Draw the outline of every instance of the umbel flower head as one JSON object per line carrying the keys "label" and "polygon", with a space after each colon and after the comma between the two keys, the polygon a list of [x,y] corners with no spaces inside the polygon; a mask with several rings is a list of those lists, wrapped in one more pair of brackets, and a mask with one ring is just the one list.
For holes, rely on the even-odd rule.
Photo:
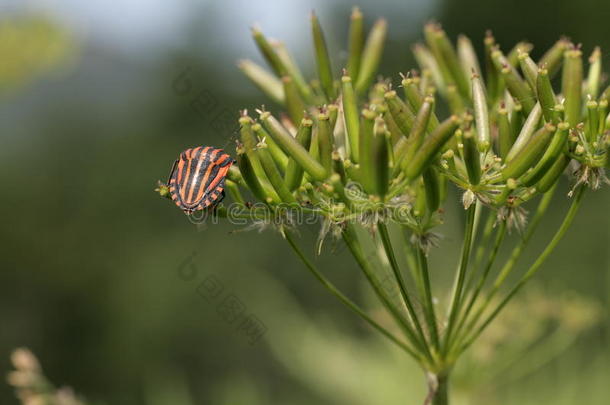
{"label": "umbel flower head", "polygon": [[[572,223],[586,187],[597,188],[604,182],[610,145],[609,87],[602,91],[601,54],[596,47],[585,69],[581,48],[562,37],[535,62],[529,53],[534,46],[524,41],[504,52],[489,32],[484,39],[484,56],[480,62],[468,37],[460,36],[455,47],[438,23],[428,23],[424,29],[425,42],[412,47],[419,67],[398,75],[400,84],[391,78],[375,80],[388,25],[379,19],[366,35],[362,14],[355,8],[349,29],[348,58],[346,67],[333,66],[323,31],[316,14],[311,14],[311,31],[318,77],[307,81],[283,43],[270,40],[256,27],[251,33],[269,68],[245,59],[238,64],[246,76],[284,111],[277,113],[261,108],[251,115],[244,109],[239,116],[240,136],[236,152],[237,165],[228,172],[226,187],[235,204],[215,207],[215,214],[236,218],[248,217],[260,225],[265,211],[280,219],[273,222],[304,264],[338,299],[418,361],[429,374],[430,395],[438,404],[446,403],[446,381],[454,362],[543,264]],[[293,234],[300,217],[286,214],[291,210],[324,219],[316,251],[326,236],[341,237],[383,306],[400,328],[400,337],[366,313],[325,277],[300,249]],[[450,183],[460,189],[466,216],[462,249],[451,294],[439,300],[447,306],[445,318],[437,316],[427,258],[440,239],[435,229],[443,220],[443,209]],[[502,299],[496,299],[552,200],[559,179],[566,170],[574,177],[572,205],[551,241]],[[506,264],[495,272],[493,263],[510,227],[523,233]],[[401,295],[391,297],[381,284],[382,274],[389,270]],[[398,233],[402,238],[407,264],[400,263],[394,251]],[[376,252],[367,255],[361,239],[371,235]],[[528,222],[524,203],[540,200]],[[560,76],[560,88],[553,87],[553,77]],[[403,275],[405,266],[410,269],[410,280]]]}

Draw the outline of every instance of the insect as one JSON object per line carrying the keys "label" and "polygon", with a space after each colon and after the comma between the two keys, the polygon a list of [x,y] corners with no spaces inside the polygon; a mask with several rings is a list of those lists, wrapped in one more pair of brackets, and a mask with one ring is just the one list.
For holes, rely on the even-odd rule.
{"label": "insect", "polygon": [[221,149],[200,146],[183,151],[173,165],[169,177],[168,185],[171,197],[175,204],[188,215],[195,211],[215,206],[225,197],[224,186],[226,176],[231,166],[235,161]]}

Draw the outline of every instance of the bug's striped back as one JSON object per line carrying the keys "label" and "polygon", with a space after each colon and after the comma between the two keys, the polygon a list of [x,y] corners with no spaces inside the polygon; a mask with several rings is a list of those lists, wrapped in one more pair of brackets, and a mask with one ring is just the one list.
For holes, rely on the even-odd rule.
{"label": "bug's striped back", "polygon": [[170,178],[170,191],[172,198],[178,206],[184,210],[187,214],[193,211],[203,209],[218,203],[224,195],[224,181],[228,171],[233,163],[233,159],[221,149],[200,146],[183,151],[173,168]]}

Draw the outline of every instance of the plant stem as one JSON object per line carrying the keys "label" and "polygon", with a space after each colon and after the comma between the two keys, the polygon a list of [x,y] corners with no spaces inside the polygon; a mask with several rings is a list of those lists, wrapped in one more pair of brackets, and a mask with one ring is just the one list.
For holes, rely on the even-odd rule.
{"label": "plant stem", "polygon": [[440,345],[433,300],[432,296],[427,259],[426,255],[421,246],[416,246],[417,254],[417,258],[418,266],[424,290],[424,311],[426,318],[426,322],[430,333],[433,346],[438,349]]}
{"label": "plant stem", "polygon": [[433,360],[427,344],[425,336],[414,307],[409,296],[404,278],[402,274],[392,247],[391,240],[386,224],[380,221],[377,225],[385,251],[395,277],[399,285],[401,296],[417,332],[420,343],[426,356],[432,363]]}
{"label": "plant stem", "polygon": [[492,287],[482,304],[477,310],[475,314],[470,321],[467,330],[472,330],[477,323],[484,312],[499,289],[502,283],[511,272],[526,246],[536,230],[550,203],[556,189],[556,185],[550,190],[544,194],[531,221],[527,231],[518,245],[513,250],[509,259],[503,267],[496,278]]}
{"label": "plant stem", "polygon": [[296,254],[306,267],[314,276],[331,294],[337,298],[346,306],[383,335],[397,345],[406,352],[415,358],[418,358],[411,348],[374,320],[367,314],[356,304],[337,289],[335,285],[326,278],[304,254],[298,246],[289,231],[285,231],[284,234],[286,240]]}
{"label": "plant stem", "polygon": [[[467,271],[472,242],[475,214],[476,209],[474,207],[470,207],[467,211],[467,217],[465,227],[464,239],[459,267],[456,276],[453,295],[449,310],[449,315],[447,325],[447,329],[444,338],[444,344],[443,351],[445,355],[449,348],[452,332],[456,322],[456,317],[459,312],[463,287],[465,277]],[[476,205],[479,205],[478,201]]]}
{"label": "plant stem", "polygon": [[[374,291],[378,298],[387,310],[403,330],[410,343],[415,347],[420,347],[418,340],[412,327],[402,315],[397,307],[393,304],[374,274],[369,262],[363,252],[352,224],[348,223],[343,232],[343,238],[345,242]],[[413,355],[417,360],[421,361],[421,356],[413,351]]]}
{"label": "plant stem", "polygon": [[502,221],[496,235],[494,245],[490,254],[483,272],[471,296],[462,316],[459,321],[456,330],[455,328],[456,341],[469,315],[471,310],[475,303],[485,283],[496,258],[497,254],[506,234],[506,221]]}
{"label": "plant stem", "polygon": [[449,405],[449,373],[433,374],[431,373],[427,375],[428,381],[428,394],[424,402],[424,405]]}
{"label": "plant stem", "polygon": [[586,188],[584,186],[580,186],[572,203],[568,212],[561,225],[547,246],[541,254],[517,283],[483,323],[471,336],[464,344],[460,350],[460,353],[467,348],[485,329],[489,324],[498,314],[508,302],[523,286],[540,268],[547,258],[552,252],[563,237],[573,221],[581,202]]}

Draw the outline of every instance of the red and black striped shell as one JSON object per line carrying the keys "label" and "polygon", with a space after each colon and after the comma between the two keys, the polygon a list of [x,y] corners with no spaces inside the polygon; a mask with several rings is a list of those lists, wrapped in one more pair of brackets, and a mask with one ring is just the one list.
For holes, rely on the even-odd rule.
{"label": "red and black striped shell", "polygon": [[170,195],[175,204],[188,215],[194,211],[201,210],[209,207],[213,207],[224,198],[224,185],[226,176],[234,160],[221,149],[200,146],[183,151],[175,162],[170,174],[169,183]]}

